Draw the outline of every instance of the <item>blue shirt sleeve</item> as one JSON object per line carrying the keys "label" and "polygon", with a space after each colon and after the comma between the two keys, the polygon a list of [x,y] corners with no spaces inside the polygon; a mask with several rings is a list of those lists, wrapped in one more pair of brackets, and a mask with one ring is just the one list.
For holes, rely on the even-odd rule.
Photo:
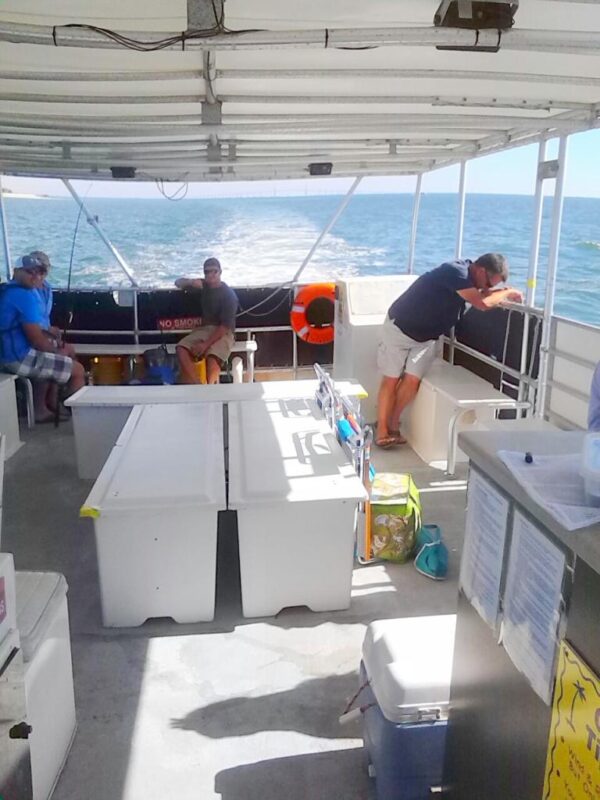
{"label": "blue shirt sleeve", "polygon": [[17,321],[21,323],[42,325],[42,313],[38,295],[32,290],[24,288],[20,290],[11,290],[15,292],[12,300],[17,313]]}
{"label": "blue shirt sleeve", "polygon": [[588,417],[588,429],[591,431],[600,431],[600,362],[596,368],[593,377],[591,386],[589,406]]}

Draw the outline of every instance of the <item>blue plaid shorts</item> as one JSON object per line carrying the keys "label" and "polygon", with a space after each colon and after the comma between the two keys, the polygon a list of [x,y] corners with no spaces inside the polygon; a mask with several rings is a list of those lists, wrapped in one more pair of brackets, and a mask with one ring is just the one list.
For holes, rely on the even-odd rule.
{"label": "blue plaid shorts", "polygon": [[72,375],[73,362],[71,358],[56,353],[39,351],[31,348],[21,361],[5,363],[1,367],[7,371],[23,377],[40,380],[49,380],[61,384],[66,384]]}

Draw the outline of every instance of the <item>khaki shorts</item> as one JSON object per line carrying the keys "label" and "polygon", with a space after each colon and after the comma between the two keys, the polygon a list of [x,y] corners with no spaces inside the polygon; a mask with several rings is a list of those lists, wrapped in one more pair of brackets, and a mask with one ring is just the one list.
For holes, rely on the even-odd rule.
{"label": "khaki shorts", "polygon": [[[211,345],[205,355],[211,355],[217,358],[223,363],[227,361],[232,351],[235,339],[233,331],[227,331],[221,338]],[[199,328],[193,331],[177,343],[177,345],[185,348],[191,350],[193,345],[206,341],[213,333],[216,329],[216,326],[208,325]]]}
{"label": "khaki shorts", "polygon": [[422,378],[431,365],[435,357],[435,339],[423,342],[418,342],[407,336],[387,316],[383,326],[381,340],[378,347],[377,366],[384,376],[392,378],[398,378],[405,373]]}

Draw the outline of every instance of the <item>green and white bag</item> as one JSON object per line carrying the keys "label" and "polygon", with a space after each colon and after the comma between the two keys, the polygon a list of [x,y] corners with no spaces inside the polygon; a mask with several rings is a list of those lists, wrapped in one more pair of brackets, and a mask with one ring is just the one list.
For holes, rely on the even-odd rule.
{"label": "green and white bag", "polygon": [[373,557],[400,563],[408,561],[414,554],[417,534],[421,526],[421,508],[419,492],[410,474],[377,473],[371,487],[371,530]]}

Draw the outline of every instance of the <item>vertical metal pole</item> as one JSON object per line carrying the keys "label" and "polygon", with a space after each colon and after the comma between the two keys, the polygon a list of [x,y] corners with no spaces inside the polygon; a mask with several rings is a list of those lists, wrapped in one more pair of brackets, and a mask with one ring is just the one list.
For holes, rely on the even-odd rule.
{"label": "vertical metal pole", "polygon": [[561,228],[563,207],[565,177],[567,164],[568,144],[568,137],[564,136],[559,139],[558,170],[556,179],[549,253],[544,310],[542,336],[540,351],[540,367],[538,379],[538,391],[535,412],[535,417],[544,418],[547,393],[547,383],[549,375],[549,352],[551,340],[551,323],[553,315]]}
{"label": "vertical metal pole", "polygon": [[414,196],[411,232],[410,241],[407,273],[412,274],[414,270],[414,260],[419,216],[421,196],[422,178],[422,173],[418,173]]}
{"label": "vertical metal pole", "polygon": [[459,192],[459,209],[456,240],[455,254],[455,258],[460,258],[462,253],[464,226],[465,202],[466,178],[466,162],[462,161],[460,165]]}
{"label": "vertical metal pole", "polygon": [[95,216],[91,215],[84,203],[78,195],[68,179],[61,179],[69,192],[81,208],[86,217],[88,223],[94,228],[117,262],[129,280],[133,287],[137,287],[138,283],[131,269],[125,260],[103,231],[98,222]]}
{"label": "vertical metal pole", "polygon": [[138,288],[134,286],[133,291],[134,298],[133,299],[134,332],[134,340],[135,344],[139,344],[139,319],[138,296]]}
{"label": "vertical metal pole", "polygon": [[[532,239],[530,248],[525,306],[535,306],[535,297],[543,212],[543,184],[544,180],[543,167],[546,157],[546,151],[547,143],[545,139],[539,143],[534,206],[534,217]],[[523,314],[523,325],[520,368],[521,375],[527,374],[527,362],[530,325],[531,319],[528,313]],[[530,390],[529,385],[519,381],[518,399],[523,401]],[[528,414],[525,410],[524,415]]]}
{"label": "vertical metal pole", "polygon": [[334,225],[345,209],[362,179],[362,176],[358,176],[354,181],[341,203],[320,234],[307,255],[293,277],[291,283],[295,284],[309,262],[323,239]]}
{"label": "vertical metal pole", "polygon": [[11,258],[9,241],[4,204],[2,182],[2,176],[0,173],[0,224],[2,229],[3,245],[5,264],[7,281],[11,279]]}

